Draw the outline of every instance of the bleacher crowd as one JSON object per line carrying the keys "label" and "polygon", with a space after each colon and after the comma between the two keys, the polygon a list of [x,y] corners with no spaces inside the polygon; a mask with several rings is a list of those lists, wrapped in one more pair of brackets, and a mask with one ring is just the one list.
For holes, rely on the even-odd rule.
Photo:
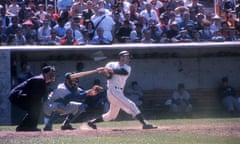
{"label": "bleacher crowd", "polygon": [[207,10],[209,2],[204,1],[204,5],[197,0],[106,0],[19,0],[0,0],[0,41],[1,45],[73,45],[96,44],[131,43],[165,43],[188,42],[207,42],[212,41],[216,42],[231,41],[238,41],[240,38],[240,0],[220,0],[220,3],[216,4],[210,8],[212,11]]}

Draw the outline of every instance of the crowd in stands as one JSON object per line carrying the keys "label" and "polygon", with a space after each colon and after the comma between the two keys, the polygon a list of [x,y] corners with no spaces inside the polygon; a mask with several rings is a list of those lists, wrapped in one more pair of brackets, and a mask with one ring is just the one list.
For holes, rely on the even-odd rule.
{"label": "crowd in stands", "polygon": [[1,0],[0,5],[0,43],[3,45],[73,45],[96,44],[131,43],[165,43],[188,42],[207,42],[212,41],[216,42],[231,41],[238,41],[240,38],[240,0],[222,0],[220,4],[215,5],[216,9],[210,12],[205,9],[207,6],[196,0],[185,1],[181,0],[55,0]]}

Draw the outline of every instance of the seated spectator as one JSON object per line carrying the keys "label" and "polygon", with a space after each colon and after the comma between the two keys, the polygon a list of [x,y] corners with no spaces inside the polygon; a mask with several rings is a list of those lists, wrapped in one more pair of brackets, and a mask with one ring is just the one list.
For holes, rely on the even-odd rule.
{"label": "seated spectator", "polygon": [[181,28],[178,35],[176,36],[177,42],[192,42],[192,38],[191,37],[188,33],[188,32],[185,28]]}
{"label": "seated spectator", "polygon": [[226,38],[226,41],[238,41],[239,39],[237,36],[237,30],[234,28],[229,28],[228,35]]}
{"label": "seated spectator", "polygon": [[14,35],[15,37],[16,45],[25,45],[26,41],[26,39],[24,35],[23,34],[22,29],[18,28],[17,30],[16,28],[16,34]]}
{"label": "seated spectator", "polygon": [[179,30],[178,25],[176,21],[174,21],[174,23],[173,21],[171,25],[170,23],[170,28],[171,29],[167,30],[166,34],[167,32],[167,37],[173,42],[177,41],[176,40],[176,36],[179,34]]}
{"label": "seated spectator", "polygon": [[217,15],[216,14],[213,18],[212,16],[212,23],[210,27],[211,31],[215,32],[221,30],[221,17]]}
{"label": "seated spectator", "polygon": [[141,87],[139,85],[137,81],[132,81],[129,87],[126,88],[125,91],[126,96],[131,100],[139,107],[141,107],[143,102],[142,95],[143,97],[143,92]]}
{"label": "seated spectator", "polygon": [[200,29],[201,37],[204,41],[210,41],[213,35],[212,30],[211,32],[210,27],[211,23],[210,22],[206,20],[206,21],[203,22],[203,28],[201,31]]}
{"label": "seated spectator", "polygon": [[130,26],[130,25],[129,21],[125,20],[123,24],[120,28],[118,32],[117,32],[115,37],[116,37],[119,43],[125,43],[127,39],[129,39],[130,34],[132,30]]}
{"label": "seated spectator", "polygon": [[51,35],[49,42],[48,40],[48,45],[58,45],[60,43],[61,39],[61,37],[57,36],[57,32],[53,29],[51,29],[51,33],[50,31]]}
{"label": "seated spectator", "polygon": [[141,43],[154,43],[155,42],[154,39],[151,38],[151,31],[149,29],[145,29],[143,32],[143,38],[141,39]]}
{"label": "seated spectator", "polygon": [[38,39],[40,43],[40,44],[44,45],[47,44],[50,39],[51,35],[50,31],[51,33],[51,28],[49,24],[49,20],[48,19],[44,19],[43,21],[43,25],[42,26],[38,28]]}
{"label": "seated spectator", "polygon": [[225,37],[223,37],[220,31],[216,31],[213,35],[211,39],[211,41],[216,42],[224,42],[225,41]]}
{"label": "seated spectator", "polygon": [[235,89],[231,86],[230,86],[228,82],[229,82],[227,77],[223,77],[222,80],[221,84],[218,89],[219,98],[221,103],[227,111],[231,113],[240,112],[240,104],[237,99],[236,92],[235,94]]}
{"label": "seated spectator", "polygon": [[195,14],[202,13],[204,9],[203,10],[203,5],[199,3],[199,0],[191,0],[191,3],[186,6],[189,8],[190,16],[192,20],[195,20],[197,18],[195,16],[197,15]]}
{"label": "seated spectator", "polygon": [[70,28],[66,30],[66,33],[64,37],[60,40],[59,44],[62,45],[79,45],[79,43],[73,36],[73,30]]}
{"label": "seated spectator", "polygon": [[193,40],[192,38],[193,42],[203,42],[203,39],[201,37],[201,33],[199,31],[195,30],[194,32],[193,30]]}
{"label": "seated spectator", "polygon": [[11,3],[7,9],[7,12],[9,15],[18,16],[18,14],[21,8],[18,3],[18,0],[11,0]]}
{"label": "seated spectator", "polygon": [[160,43],[171,43],[171,40],[168,38],[166,33],[162,33],[160,37]]}
{"label": "seated spectator", "polygon": [[173,92],[172,98],[171,101],[172,99],[171,108],[172,112],[176,113],[180,113],[184,112],[184,113],[188,112],[187,113],[192,111],[192,106],[190,94],[188,92],[185,88],[184,84],[180,83],[179,85],[178,83],[178,87],[177,90]]}
{"label": "seated spectator", "polygon": [[130,36],[128,40],[127,38],[127,43],[139,43],[140,41],[138,37],[137,38],[137,34],[136,30],[132,30],[130,34]]}
{"label": "seated spectator", "polygon": [[92,44],[111,44],[111,40],[110,40],[106,37],[104,35],[104,29],[102,27],[98,27],[100,28],[97,28],[96,33],[97,31],[97,36],[94,36],[92,40],[92,41],[89,42]]}

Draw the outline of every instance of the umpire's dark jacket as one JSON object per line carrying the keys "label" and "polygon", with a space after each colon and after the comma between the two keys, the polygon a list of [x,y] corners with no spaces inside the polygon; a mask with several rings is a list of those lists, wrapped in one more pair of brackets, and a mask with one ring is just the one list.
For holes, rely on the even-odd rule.
{"label": "umpire's dark jacket", "polygon": [[46,83],[45,82],[43,75],[41,74],[42,75],[35,76],[21,83],[11,90],[10,96],[9,99],[12,104],[14,104],[27,112],[34,108],[34,109],[38,109],[37,112],[41,108],[43,100],[47,97],[48,93],[48,87]]}

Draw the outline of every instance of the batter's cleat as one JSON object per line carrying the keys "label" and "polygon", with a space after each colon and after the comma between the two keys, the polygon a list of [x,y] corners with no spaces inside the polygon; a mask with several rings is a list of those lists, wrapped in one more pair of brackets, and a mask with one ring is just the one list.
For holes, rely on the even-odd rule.
{"label": "batter's cleat", "polygon": [[68,125],[63,125],[61,126],[61,130],[74,130],[76,128],[73,128],[71,124],[66,124]]}
{"label": "batter's cleat", "polygon": [[147,124],[143,125],[142,129],[157,129],[158,127],[151,124]]}
{"label": "batter's cleat", "polygon": [[97,129],[97,128],[96,124],[95,124],[91,122],[86,123],[89,124],[87,125],[93,129]]}

